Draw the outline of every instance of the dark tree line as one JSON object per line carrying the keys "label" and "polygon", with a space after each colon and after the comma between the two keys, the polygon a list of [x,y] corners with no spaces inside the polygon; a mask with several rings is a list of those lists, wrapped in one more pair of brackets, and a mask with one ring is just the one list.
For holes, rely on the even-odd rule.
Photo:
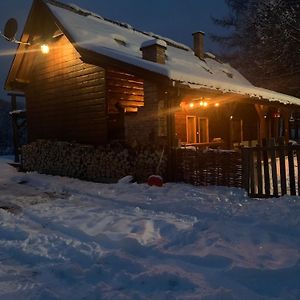
{"label": "dark tree line", "polygon": [[280,91],[300,96],[300,0],[225,0],[230,9],[230,14],[226,17],[222,19],[213,19],[217,24],[230,30],[230,34],[226,36],[213,36],[214,39],[226,47],[227,51],[223,55],[223,59],[227,60],[255,84],[268,87]]}
{"label": "dark tree line", "polygon": [[12,138],[11,119],[9,114],[10,110],[10,105],[9,103],[5,101],[0,99],[0,155],[3,154],[10,154],[12,150]]}

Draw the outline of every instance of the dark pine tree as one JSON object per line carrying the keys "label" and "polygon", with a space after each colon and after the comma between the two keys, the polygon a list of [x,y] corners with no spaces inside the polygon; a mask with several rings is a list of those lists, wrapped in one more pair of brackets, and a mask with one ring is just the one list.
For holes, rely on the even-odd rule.
{"label": "dark pine tree", "polygon": [[0,155],[3,154],[10,154],[12,151],[12,137],[11,120],[9,115],[10,107],[9,103],[5,101],[0,99]]}
{"label": "dark pine tree", "polygon": [[226,17],[222,19],[214,19],[217,25],[230,29],[230,34],[227,36],[213,36],[214,39],[226,47],[227,51],[222,54],[223,58],[228,61],[237,68],[248,78],[255,84],[300,97],[300,0],[226,0],[230,10],[230,14]]}

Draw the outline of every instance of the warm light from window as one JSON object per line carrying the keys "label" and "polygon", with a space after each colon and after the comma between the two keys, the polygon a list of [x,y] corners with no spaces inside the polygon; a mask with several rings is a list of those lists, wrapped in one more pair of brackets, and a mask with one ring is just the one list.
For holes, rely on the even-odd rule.
{"label": "warm light from window", "polygon": [[200,106],[203,106],[204,104],[204,102],[202,100],[200,103]]}
{"label": "warm light from window", "polygon": [[48,45],[46,44],[42,44],[41,47],[41,52],[44,54],[48,54],[50,50]]}
{"label": "warm light from window", "polygon": [[215,107],[219,107],[221,105],[219,103],[215,103]]}
{"label": "warm light from window", "polygon": [[207,101],[206,103],[205,101],[203,104],[204,107],[207,107],[208,105]]}
{"label": "warm light from window", "polygon": [[191,109],[192,108],[194,107],[194,103],[190,103],[189,105]]}

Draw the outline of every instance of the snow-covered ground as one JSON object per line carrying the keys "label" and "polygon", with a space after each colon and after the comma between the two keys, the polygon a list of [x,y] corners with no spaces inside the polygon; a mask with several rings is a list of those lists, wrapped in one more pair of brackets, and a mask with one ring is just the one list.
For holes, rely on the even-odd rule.
{"label": "snow-covered ground", "polygon": [[217,300],[240,299],[300,299],[300,197],[286,197],[270,200],[249,199],[243,190],[217,187],[204,188],[181,184],[167,184],[161,188],[129,183],[125,180],[117,184],[96,184],[73,179],[40,175],[35,173],[23,174],[6,164],[7,158],[1,157],[0,162],[0,291],[0,299],[194,299]]}

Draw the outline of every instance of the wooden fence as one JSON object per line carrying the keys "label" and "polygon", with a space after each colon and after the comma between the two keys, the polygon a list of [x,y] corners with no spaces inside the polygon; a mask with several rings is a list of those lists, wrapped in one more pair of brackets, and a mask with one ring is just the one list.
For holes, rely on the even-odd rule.
{"label": "wooden fence", "polygon": [[241,187],[242,185],[242,170],[241,153],[236,151],[212,150],[204,151],[200,149],[178,149],[176,153],[177,176],[176,180],[199,186],[203,186],[214,185],[218,186]]}
{"label": "wooden fence", "polygon": [[294,145],[290,144],[282,145],[265,146],[259,146],[252,148],[242,148],[242,158],[243,164],[242,168],[243,172],[242,179],[242,185],[247,191],[250,196],[262,198],[277,197],[282,196],[287,194],[292,195],[300,195],[300,145]]}

